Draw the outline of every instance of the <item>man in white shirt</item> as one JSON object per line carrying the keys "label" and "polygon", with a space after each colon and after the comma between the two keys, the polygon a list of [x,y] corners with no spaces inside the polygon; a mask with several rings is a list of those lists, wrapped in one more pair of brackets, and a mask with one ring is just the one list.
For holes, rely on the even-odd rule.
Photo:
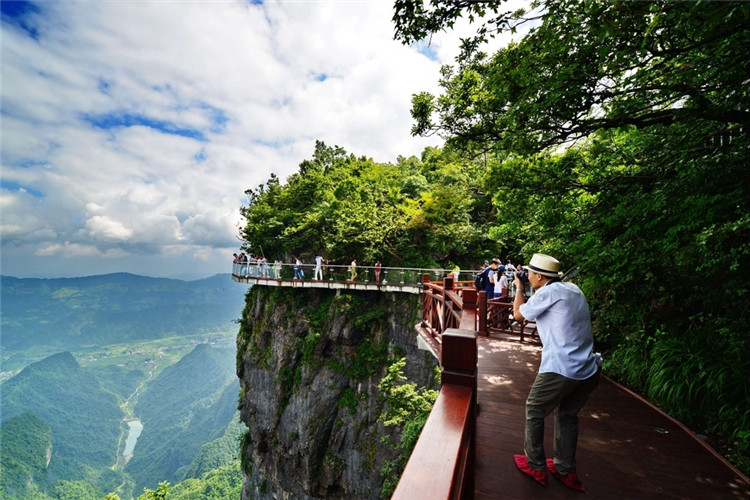
{"label": "man in white shirt", "polygon": [[316,265],[314,275],[314,280],[322,281],[322,271],[323,257],[316,253],[315,260]]}
{"label": "man in white shirt", "polygon": [[[578,434],[578,413],[599,382],[600,374],[599,365],[593,350],[593,339],[589,309],[585,296],[575,284],[559,281],[559,261],[547,255],[535,253],[527,267],[529,285],[536,291],[524,304],[524,293],[516,293],[514,301],[514,318],[521,323],[525,320],[536,321],[538,334],[543,345],[541,365],[526,402],[526,421],[524,455],[515,455],[514,460],[521,471],[546,486],[547,470],[568,487],[578,491],[586,491],[577,475],[575,456]],[[555,410],[554,439],[554,459],[545,459],[543,444],[544,434],[544,418]],[[517,274],[514,281],[517,290],[523,291],[525,286]]]}

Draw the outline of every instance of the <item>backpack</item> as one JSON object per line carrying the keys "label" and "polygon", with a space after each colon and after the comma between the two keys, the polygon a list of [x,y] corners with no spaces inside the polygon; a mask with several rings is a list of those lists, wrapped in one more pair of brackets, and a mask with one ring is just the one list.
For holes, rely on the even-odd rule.
{"label": "backpack", "polygon": [[474,284],[477,291],[481,291],[485,289],[487,282],[487,274],[486,270],[484,270],[478,274],[475,279]]}

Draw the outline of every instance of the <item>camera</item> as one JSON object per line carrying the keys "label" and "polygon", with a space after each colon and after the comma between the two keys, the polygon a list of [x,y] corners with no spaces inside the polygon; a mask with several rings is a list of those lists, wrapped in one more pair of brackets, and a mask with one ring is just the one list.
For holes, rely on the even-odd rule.
{"label": "camera", "polygon": [[525,270],[521,270],[516,272],[516,275],[524,285],[528,284],[529,283],[528,272]]}

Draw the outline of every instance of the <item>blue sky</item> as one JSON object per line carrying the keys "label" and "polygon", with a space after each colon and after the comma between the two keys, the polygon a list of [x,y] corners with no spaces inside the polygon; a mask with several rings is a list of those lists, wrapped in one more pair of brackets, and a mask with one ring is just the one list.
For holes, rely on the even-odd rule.
{"label": "blue sky", "polygon": [[283,181],[312,153],[316,139],[383,162],[421,152],[427,145],[440,145],[438,138],[411,138],[410,98],[415,92],[437,90],[440,65],[454,62],[462,29],[434,36],[431,43],[404,47],[393,40],[391,3],[387,1],[327,1],[234,2],[230,1],[2,2],[2,79],[0,195],[1,274],[22,277],[80,276],[122,271],[155,276],[207,275],[230,271],[231,255],[238,247],[239,208],[247,201],[243,191],[265,182],[272,171]]}

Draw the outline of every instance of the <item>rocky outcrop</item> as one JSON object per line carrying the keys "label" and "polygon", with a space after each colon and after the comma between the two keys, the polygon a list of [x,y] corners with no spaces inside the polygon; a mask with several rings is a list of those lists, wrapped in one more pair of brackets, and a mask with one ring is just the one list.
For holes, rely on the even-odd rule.
{"label": "rocky outcrop", "polygon": [[385,426],[378,419],[385,406],[377,387],[387,368],[394,360],[405,356],[407,361],[404,374],[409,382],[422,386],[436,387],[435,372],[436,361],[432,355],[417,349],[415,329],[421,310],[420,296],[407,294],[311,289],[285,289],[256,286],[249,291],[237,341],[237,373],[240,380],[240,416],[248,428],[242,447],[243,499],[379,498],[382,484],[381,469],[399,455],[394,446],[400,436],[401,429]]}

